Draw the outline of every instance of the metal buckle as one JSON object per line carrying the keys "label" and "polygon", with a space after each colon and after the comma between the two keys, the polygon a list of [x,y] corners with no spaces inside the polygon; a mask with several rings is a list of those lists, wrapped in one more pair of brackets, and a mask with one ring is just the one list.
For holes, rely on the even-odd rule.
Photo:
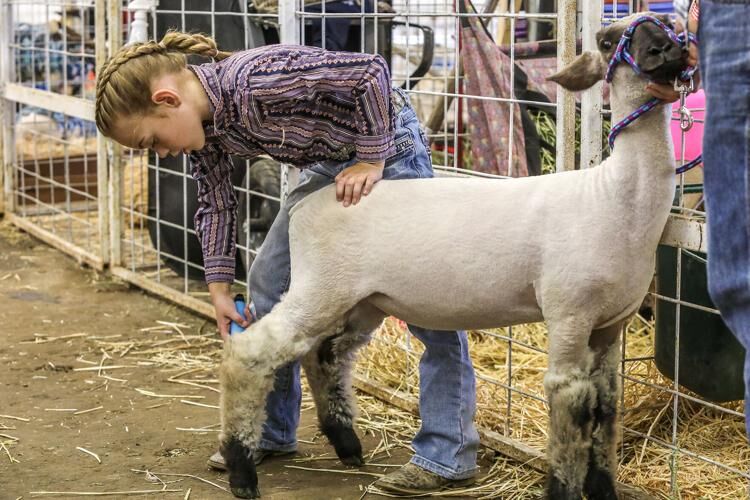
{"label": "metal buckle", "polygon": [[680,123],[680,128],[683,132],[687,132],[692,128],[694,121],[691,111],[686,106],[686,99],[687,95],[695,90],[695,84],[692,75],[688,81],[682,81],[675,77],[674,86],[674,90],[680,92],[680,103],[678,111],[680,115],[679,121]]}
{"label": "metal buckle", "polygon": [[680,92],[682,95],[683,89],[686,94],[691,93],[695,90],[695,85],[693,76],[691,74],[690,79],[686,81],[680,80],[678,76],[675,79],[673,85],[674,90]]}
{"label": "metal buckle", "polygon": [[694,121],[691,113],[689,109],[683,106],[681,106],[679,110],[680,114],[680,128],[683,132],[687,132],[692,128]]}

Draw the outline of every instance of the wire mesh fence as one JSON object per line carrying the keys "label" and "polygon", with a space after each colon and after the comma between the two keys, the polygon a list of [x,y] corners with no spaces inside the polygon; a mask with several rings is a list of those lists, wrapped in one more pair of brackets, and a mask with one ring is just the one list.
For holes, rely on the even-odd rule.
{"label": "wire mesh fence", "polygon": [[[112,182],[118,186],[119,197],[112,205],[120,207],[112,214],[113,254],[112,271],[123,277],[210,315],[201,248],[193,226],[193,217],[197,208],[197,193],[189,162],[185,156],[160,158],[153,153],[123,149],[115,155],[116,168],[112,169]],[[278,16],[277,12],[261,11],[251,4],[232,0],[196,1],[168,0],[147,5],[148,38],[160,39],[170,30],[201,32],[213,36],[222,50],[237,51],[280,42]],[[234,167],[232,181],[238,201],[237,286],[239,290],[247,287],[247,272],[279,208],[288,178],[288,168],[267,158],[232,158]],[[121,9],[124,22],[120,43],[128,43],[128,35],[132,36],[136,13],[126,3],[112,7]],[[207,59],[190,57],[189,64],[204,64]]]}
{"label": "wire mesh fence", "polygon": [[106,165],[101,160],[100,143],[92,120],[97,56],[97,27],[93,2],[33,1],[6,0],[0,3],[3,21],[2,40],[3,132],[5,175],[4,202],[9,213],[19,225],[96,267],[103,268],[107,246],[105,227],[107,217],[102,192],[106,193]]}
{"label": "wire mesh fence", "polygon": [[[487,178],[541,174],[595,164],[607,155],[604,138],[609,126],[608,103],[600,87],[578,96],[560,91],[545,79],[580,45],[591,50],[594,33],[601,25],[644,8],[678,11],[677,2],[589,2],[494,0],[483,2],[428,0],[297,2],[290,0],[245,2],[232,0],[161,0],[144,6],[148,37],[158,39],[170,29],[205,32],[215,37],[223,50],[241,50],[279,42],[311,44],[331,49],[382,53],[391,67],[394,84],[406,89],[428,136],[437,175],[473,175]],[[102,160],[102,142],[93,128],[90,104],[98,46],[96,13],[91,2],[2,0],[3,35],[5,206],[15,222],[52,237],[59,247],[99,265],[110,261],[112,273],[210,316],[201,252],[192,223],[197,201],[188,159],[182,156],[159,159],[152,153],[110,147],[108,171]],[[744,494],[749,461],[741,414],[741,349],[723,325],[706,292],[701,171],[697,169],[680,178],[674,210],[657,257],[657,273],[651,294],[625,332],[622,365],[623,385],[619,479],[663,496],[734,498]],[[537,464],[546,440],[547,422],[542,376],[546,365],[547,334],[542,324],[470,333],[478,384],[478,421],[485,442],[531,464]],[[233,182],[239,202],[236,290],[247,289],[247,272],[296,173],[273,160],[234,158]],[[358,386],[413,406],[421,348],[395,319],[389,319],[361,358],[357,378]],[[137,15],[124,1],[99,2],[96,7],[107,8],[110,52],[128,41]],[[687,102],[696,120],[691,131],[673,130],[678,163],[691,159],[700,140],[703,106],[699,93]],[[50,104],[48,93],[71,99]]]}

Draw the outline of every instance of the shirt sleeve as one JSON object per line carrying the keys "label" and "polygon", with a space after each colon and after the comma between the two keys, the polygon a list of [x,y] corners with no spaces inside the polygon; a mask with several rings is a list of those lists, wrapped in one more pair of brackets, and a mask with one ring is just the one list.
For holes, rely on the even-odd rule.
{"label": "shirt sleeve", "polygon": [[360,132],[355,143],[357,160],[366,162],[383,161],[394,152],[395,118],[390,98],[391,90],[391,77],[385,61],[380,55],[375,55],[365,69],[362,77],[353,89],[358,115],[357,125]]}
{"label": "shirt sleeve", "polygon": [[198,183],[198,208],[194,217],[195,230],[202,247],[206,282],[232,282],[235,276],[236,232],[236,220],[237,200],[231,180],[231,175],[233,168],[231,157],[216,146],[208,145],[201,150],[190,155],[192,176]]}

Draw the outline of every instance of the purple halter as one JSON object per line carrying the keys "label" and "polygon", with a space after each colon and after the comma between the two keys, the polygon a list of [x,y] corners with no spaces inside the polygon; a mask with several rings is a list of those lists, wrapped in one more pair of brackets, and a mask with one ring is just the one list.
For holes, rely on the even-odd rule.
{"label": "purple halter", "polygon": [[[643,15],[635,19],[622,34],[614,54],[609,62],[605,80],[611,83],[616,66],[621,62],[627,63],[637,75],[644,75],[629,51],[634,31],[640,25],[647,22],[653,23],[664,31],[672,41],[681,45],[686,43],[685,37],[687,34],[687,43],[697,43],[697,39],[692,33],[684,32],[678,35],[662,22],[652,16]],[[635,120],[662,102],[658,99],[654,98],[638,108],[612,127],[608,137],[609,148],[613,151],[615,139],[624,128]],[[677,168],[676,173],[681,174],[701,163],[703,158],[699,157]],[[696,69],[688,66],[680,75],[680,80],[686,81],[690,80]]]}

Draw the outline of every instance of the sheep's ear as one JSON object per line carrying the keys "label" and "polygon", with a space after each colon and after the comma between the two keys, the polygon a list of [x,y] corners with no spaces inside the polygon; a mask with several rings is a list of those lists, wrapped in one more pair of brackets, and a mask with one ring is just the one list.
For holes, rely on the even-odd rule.
{"label": "sheep's ear", "polygon": [[566,89],[572,91],[581,91],[589,88],[604,78],[607,68],[600,54],[596,52],[588,51],[583,53],[572,62],[557,73],[547,78],[557,83]]}

